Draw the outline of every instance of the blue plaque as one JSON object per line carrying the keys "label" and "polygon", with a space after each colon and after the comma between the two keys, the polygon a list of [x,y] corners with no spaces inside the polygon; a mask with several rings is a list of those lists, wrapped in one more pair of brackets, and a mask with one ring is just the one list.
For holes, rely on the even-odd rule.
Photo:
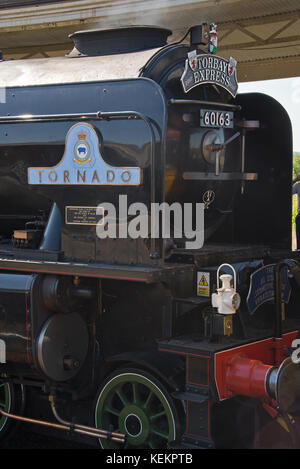
{"label": "blue plaque", "polygon": [[[276,264],[270,264],[259,269],[253,273],[250,277],[250,286],[247,298],[247,306],[250,313],[253,314],[257,308],[266,302],[274,300],[275,296],[275,272]],[[291,290],[290,284],[288,278],[288,268],[284,267],[281,271],[282,297],[282,302],[288,303],[289,301]]]}
{"label": "blue plaque", "polygon": [[32,167],[28,168],[28,184],[33,185],[98,185],[129,186],[142,184],[142,170],[138,167],[113,167],[104,160],[101,150],[100,143],[96,129],[90,124],[86,123],[77,123],[71,127],[66,136],[65,143],[65,151],[59,163],[52,167]]}

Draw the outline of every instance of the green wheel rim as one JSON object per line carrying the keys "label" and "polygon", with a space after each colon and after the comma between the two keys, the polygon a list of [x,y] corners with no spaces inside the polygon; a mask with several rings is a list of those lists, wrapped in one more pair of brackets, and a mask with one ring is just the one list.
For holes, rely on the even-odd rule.
{"label": "green wheel rim", "polygon": [[[3,411],[8,412],[10,411],[11,405],[11,394],[10,387],[8,383],[0,383],[0,407]],[[3,416],[1,416],[0,421],[0,432],[4,431],[6,422],[7,422],[7,417]]]}
{"label": "green wheel rim", "polygon": [[[96,427],[126,434],[126,443],[125,448],[132,449],[150,448],[165,448],[168,442],[175,440],[176,434],[176,426],[173,412],[166,396],[162,390],[150,379],[143,375],[136,373],[124,373],[116,376],[109,380],[101,391],[96,405],[95,416]],[[112,449],[119,448],[117,444],[113,442],[101,439],[100,443],[103,449]]]}

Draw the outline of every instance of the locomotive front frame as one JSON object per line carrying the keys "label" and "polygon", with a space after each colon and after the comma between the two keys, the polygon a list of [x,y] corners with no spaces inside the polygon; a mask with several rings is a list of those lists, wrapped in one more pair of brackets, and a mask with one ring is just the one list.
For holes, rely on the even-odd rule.
{"label": "locomotive front frame", "polygon": [[[0,338],[5,347],[1,365],[2,375],[0,435],[9,434],[13,418],[98,439],[103,448],[114,449],[165,448],[260,447],[265,445],[265,428],[275,428],[277,445],[297,446],[299,369],[293,361],[293,342],[298,337],[299,273],[298,252],[291,251],[291,126],[284,109],[271,98],[261,94],[239,95],[233,100],[227,92],[235,96],[235,61],[231,57],[228,62],[198,49],[197,28],[192,29],[191,44],[172,44],[152,51],[137,78],[95,80],[76,83],[50,84],[8,88],[0,122],[3,140],[1,169],[3,207],[0,265]],[[95,227],[99,221],[97,207],[116,203],[120,194],[127,196],[128,203],[141,202],[148,208],[154,203],[203,203],[205,214],[205,240],[202,249],[186,249],[182,240],[172,239],[169,244],[161,237],[146,239],[98,239]],[[261,299],[257,293],[259,284],[264,290],[267,296]],[[157,29],[150,34],[167,35],[166,31]],[[222,288],[219,283],[220,264],[223,269]],[[200,70],[205,58],[208,74]],[[51,423],[50,407],[58,423]],[[227,277],[234,271],[235,285]],[[251,294],[258,301],[253,308]],[[24,409],[24,388],[27,396]],[[276,217],[271,209],[277,207]]]}

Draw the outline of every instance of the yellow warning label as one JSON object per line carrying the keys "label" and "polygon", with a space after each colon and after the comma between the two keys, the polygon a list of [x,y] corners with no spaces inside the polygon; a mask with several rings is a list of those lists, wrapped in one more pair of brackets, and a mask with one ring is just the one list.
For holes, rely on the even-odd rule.
{"label": "yellow warning label", "polygon": [[208,272],[198,272],[197,275],[197,295],[200,296],[209,297],[210,293],[210,273]]}
{"label": "yellow warning label", "polygon": [[206,286],[207,288],[208,284],[204,275],[202,275],[201,279],[198,285],[202,286]]}
{"label": "yellow warning label", "polygon": [[199,285],[198,290],[198,295],[203,296],[209,296],[209,291],[208,287],[200,287]]}

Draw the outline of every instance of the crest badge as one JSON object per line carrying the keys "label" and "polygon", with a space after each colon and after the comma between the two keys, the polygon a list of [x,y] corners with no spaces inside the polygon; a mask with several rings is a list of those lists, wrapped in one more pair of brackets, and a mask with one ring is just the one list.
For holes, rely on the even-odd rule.
{"label": "crest badge", "polygon": [[74,146],[74,157],[73,161],[78,163],[79,164],[86,164],[86,163],[91,161],[90,154],[90,147],[87,141],[86,140],[87,134],[83,132],[81,132],[77,134],[78,138],[78,139]]}
{"label": "crest badge", "polygon": [[197,68],[197,54],[195,50],[194,50],[188,53],[188,59],[189,65],[192,71],[193,71],[194,73]]}
{"label": "crest badge", "polygon": [[237,62],[234,58],[230,57],[229,60],[228,68],[228,72],[229,76],[232,76],[236,71]]}
{"label": "crest badge", "polygon": [[211,23],[210,25],[209,38],[209,51],[211,54],[215,54],[217,52],[218,44],[217,26],[215,23]]}

